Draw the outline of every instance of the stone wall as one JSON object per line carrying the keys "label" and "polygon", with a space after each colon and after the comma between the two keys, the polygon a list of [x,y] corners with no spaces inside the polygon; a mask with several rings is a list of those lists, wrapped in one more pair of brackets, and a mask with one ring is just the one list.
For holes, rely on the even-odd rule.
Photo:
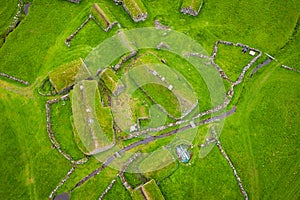
{"label": "stone wall", "polygon": [[81,0],[66,0],[72,3],[76,3],[79,4]]}
{"label": "stone wall", "polygon": [[10,79],[14,81],[18,82],[27,86],[29,85],[29,82],[23,80],[9,75],[4,73],[0,73],[0,76]]}
{"label": "stone wall", "polygon": [[293,71],[300,73],[300,70],[290,67],[289,67],[285,65],[281,65],[282,68]]}
{"label": "stone wall", "polygon": [[93,17],[92,15],[88,15],[90,16],[77,28],[75,32],[68,37],[65,41],[65,44],[69,47],[70,47],[70,43],[73,38],[79,33],[82,28],[84,28],[84,27]]}
{"label": "stone wall", "polygon": [[55,188],[50,194],[48,198],[51,199],[52,199],[54,195],[61,186],[69,179],[71,175],[75,170],[75,166],[72,166],[72,167],[69,171],[64,179],[62,179],[62,180]]}
{"label": "stone wall", "polygon": [[212,133],[215,137],[216,144],[222,155],[227,161],[229,164],[233,172],[237,182],[238,182],[239,188],[241,192],[244,197],[245,200],[248,200],[248,196],[242,184],[242,182],[233,164],[231,160],[224,150],[217,136],[215,129],[212,127],[211,131]]}
{"label": "stone wall", "polygon": [[104,197],[109,191],[115,183],[116,181],[114,178],[109,185],[107,187],[104,192],[100,195],[99,200],[102,200]]}
{"label": "stone wall", "polygon": [[117,71],[118,71],[123,64],[131,58],[135,56],[137,53],[137,51],[133,50],[129,55],[125,55],[122,57],[121,58],[119,62],[114,66],[113,67],[114,70]]}

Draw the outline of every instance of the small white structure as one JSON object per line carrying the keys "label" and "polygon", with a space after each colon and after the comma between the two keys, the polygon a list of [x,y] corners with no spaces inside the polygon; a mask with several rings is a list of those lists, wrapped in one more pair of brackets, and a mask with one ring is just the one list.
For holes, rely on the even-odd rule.
{"label": "small white structure", "polygon": [[95,123],[94,122],[94,120],[90,118],[88,120],[89,124]]}
{"label": "small white structure", "polygon": [[161,80],[164,81],[165,81],[165,77],[162,77]]}
{"label": "small white structure", "polygon": [[86,110],[87,113],[90,113],[91,111],[88,107]]}
{"label": "small white structure", "polygon": [[194,122],[195,121],[190,121],[190,124],[192,128],[195,128],[196,126]]}
{"label": "small white structure", "polygon": [[155,71],[152,72],[154,76],[157,76],[159,74]]}
{"label": "small white structure", "polygon": [[130,126],[130,132],[134,132],[137,131],[137,124],[133,124],[135,125]]}
{"label": "small white structure", "polygon": [[250,49],[249,53],[252,57],[253,56],[256,54],[255,51],[251,50]]}
{"label": "small white structure", "polygon": [[83,90],[84,87],[82,86],[84,85],[80,85],[80,90]]}
{"label": "small white structure", "polygon": [[121,156],[118,151],[117,153],[116,151],[115,156],[119,158],[121,157]]}
{"label": "small white structure", "polygon": [[168,88],[170,90],[174,89],[173,88],[173,85],[169,85]]}

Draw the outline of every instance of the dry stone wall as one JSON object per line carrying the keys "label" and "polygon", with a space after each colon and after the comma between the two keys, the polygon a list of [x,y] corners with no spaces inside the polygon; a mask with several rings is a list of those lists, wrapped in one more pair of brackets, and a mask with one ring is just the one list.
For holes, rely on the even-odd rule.
{"label": "dry stone wall", "polygon": [[10,75],[4,73],[0,73],[0,76],[7,78],[14,81],[18,82],[27,86],[29,85],[29,82],[23,80],[15,77],[14,76],[10,76]]}

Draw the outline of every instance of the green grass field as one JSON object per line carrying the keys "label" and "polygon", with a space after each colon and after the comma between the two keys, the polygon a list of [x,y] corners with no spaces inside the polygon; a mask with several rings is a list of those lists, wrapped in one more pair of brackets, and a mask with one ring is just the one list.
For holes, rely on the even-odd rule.
{"label": "green grass field", "polygon": [[[187,16],[179,12],[182,1],[164,0],[148,0],[142,1],[148,14],[147,21],[135,23],[122,7],[109,0],[101,2],[121,25],[125,29],[152,27],[155,19],[192,38],[203,46],[206,51],[211,54],[214,42],[218,39],[243,43],[275,56],[277,60],[262,68],[250,79],[246,76],[245,82],[238,86],[234,103],[237,107],[236,113],[226,119],[220,139],[225,150],[235,165],[250,199],[300,199],[299,184],[300,180],[299,169],[300,160],[299,147],[300,102],[299,89],[299,73],[280,68],[281,63],[300,70],[299,60],[300,56],[299,14],[300,2],[296,0],[280,1],[241,0],[225,1],[210,0],[205,2],[198,17]],[[63,65],[77,59],[86,57],[94,47],[117,32],[117,26],[107,33],[98,28],[97,23],[91,22],[74,38],[69,49],[63,42],[87,18],[94,1],[82,0],[80,4],[73,4],[63,0],[31,0],[29,12],[14,31],[10,33],[0,51],[0,71],[32,83],[27,88],[0,76],[0,155],[1,161],[0,168],[2,180],[0,184],[0,198],[9,200],[30,199],[48,199],[49,194],[65,176],[72,166],[57,150],[52,148],[46,129],[46,118],[45,103],[50,97],[42,97],[37,93],[37,89],[48,74]],[[216,147],[203,159],[198,158],[199,146],[206,133],[206,126],[200,128],[194,142],[193,155],[190,165],[179,164],[162,170],[146,174],[147,178],[154,178],[165,199],[242,199],[237,183],[229,166]],[[59,104],[51,106],[54,124],[53,129],[63,149],[76,158],[81,158],[84,154],[78,149],[72,130],[70,101],[66,101],[65,105]],[[197,73],[184,73],[184,68],[191,66],[183,59],[159,50],[158,55],[166,59],[168,66],[175,66],[177,71],[182,72],[200,98],[199,102],[200,110],[211,107],[209,92],[202,78],[197,80]],[[71,194],[71,199],[97,199],[119,171],[107,168]],[[220,47],[217,61],[231,79],[235,79],[247,60],[247,55],[239,55],[240,51]],[[101,165],[93,156],[86,164],[78,166],[67,182],[57,192],[69,192],[76,183]],[[17,0],[0,1],[0,34],[2,35],[11,23],[17,11]],[[131,199],[131,195],[117,177],[117,182],[103,199]],[[153,142],[149,146],[134,148],[147,152],[170,143],[171,138]],[[139,181],[132,180],[137,186]]]}

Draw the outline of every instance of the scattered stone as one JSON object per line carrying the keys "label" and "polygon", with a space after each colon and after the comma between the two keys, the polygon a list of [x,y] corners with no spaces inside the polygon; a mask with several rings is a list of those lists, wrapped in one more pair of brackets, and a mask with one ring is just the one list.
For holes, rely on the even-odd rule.
{"label": "scattered stone", "polygon": [[[168,26],[166,26],[160,23],[159,20],[154,20],[154,25],[157,30],[164,30],[171,31],[171,28]],[[166,32],[163,34],[168,34]]]}

